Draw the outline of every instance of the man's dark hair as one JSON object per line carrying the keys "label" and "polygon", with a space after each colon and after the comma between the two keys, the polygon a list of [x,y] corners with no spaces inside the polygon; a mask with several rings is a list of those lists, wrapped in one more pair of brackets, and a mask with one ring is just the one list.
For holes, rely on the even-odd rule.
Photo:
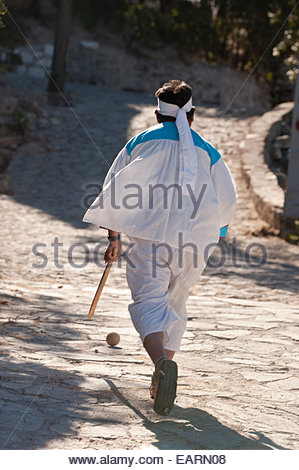
{"label": "man's dark hair", "polygon": [[[188,102],[192,95],[192,87],[188,84],[183,81],[179,80],[171,80],[166,82],[156,91],[155,96],[161,100],[167,103],[174,104],[181,108]],[[175,121],[175,118],[170,116],[164,116],[159,113],[158,115],[161,122],[168,120]],[[194,109],[187,113],[187,119],[192,117],[194,113]]]}

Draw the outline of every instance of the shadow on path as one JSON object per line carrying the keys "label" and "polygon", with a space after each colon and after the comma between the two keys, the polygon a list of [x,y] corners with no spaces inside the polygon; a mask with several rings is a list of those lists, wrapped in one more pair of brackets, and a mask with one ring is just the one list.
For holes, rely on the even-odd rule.
{"label": "shadow on path", "polygon": [[298,292],[298,270],[299,256],[296,257],[288,248],[287,243],[285,246],[285,252],[280,252],[282,240],[277,238],[272,247],[265,243],[263,239],[256,238],[251,240],[249,244],[234,248],[229,241],[221,240],[208,262],[205,274],[224,278],[228,278],[232,276],[243,278],[255,283],[256,285],[265,286],[271,289],[280,289],[293,292]]}
{"label": "shadow on path", "polygon": [[[144,95],[80,84],[71,84],[77,95],[76,104],[73,110],[65,107],[55,108],[50,112],[55,113],[58,124],[39,131],[39,135],[46,139],[51,148],[47,154],[36,154],[16,155],[7,170],[7,176],[10,182],[8,188],[17,202],[39,209],[78,228],[86,228],[87,224],[81,221],[84,213],[98,193],[105,176],[113,160],[126,143],[128,139],[127,133],[130,120],[140,112],[133,105],[145,105],[154,104],[153,99]],[[152,125],[156,125],[154,113]]]}
{"label": "shadow on path", "polygon": [[266,450],[271,448],[284,449],[265,436],[262,433],[251,431],[257,438],[250,438],[244,436],[224,425],[213,416],[202,410],[194,408],[182,408],[178,406],[174,406],[171,413],[167,418],[163,418],[158,422],[154,422],[150,420],[125,397],[111,380],[105,379],[107,383],[116,396],[122,403],[128,407],[142,419],[144,426],[156,435],[157,442],[152,443],[160,449],[212,449],[232,449],[255,450],[262,449]]}
{"label": "shadow on path", "polygon": [[0,439],[0,449],[32,449],[45,448],[51,439],[58,439],[62,435],[76,435],[74,417],[84,411],[86,406],[82,400],[82,394],[79,384],[85,380],[76,374],[58,370],[34,362],[19,362],[5,360],[1,362],[1,371],[0,418],[1,422]]}
{"label": "shadow on path", "polygon": [[[136,425],[140,428],[144,427],[156,436],[156,441],[151,436],[151,443],[160,449],[242,449],[246,450],[269,449],[284,449],[260,432],[251,430],[252,438],[244,436],[224,425],[215,417],[200,409],[174,406],[170,416],[164,418],[156,416],[151,408],[152,403],[141,401],[139,406],[138,398],[127,399],[117,387],[112,380],[97,374],[91,376],[94,384],[91,389],[85,376],[73,367],[73,371],[61,370],[32,361],[20,362],[9,358],[1,361],[0,427],[0,449],[44,449],[52,446],[64,448],[64,441],[70,447],[79,449],[86,446],[87,441],[94,448],[108,448],[110,440],[120,437],[124,440],[129,439],[127,433],[128,419],[131,424],[135,421],[128,411],[133,412],[137,420]],[[149,419],[140,409],[142,407],[148,415],[153,415],[153,420]]]}

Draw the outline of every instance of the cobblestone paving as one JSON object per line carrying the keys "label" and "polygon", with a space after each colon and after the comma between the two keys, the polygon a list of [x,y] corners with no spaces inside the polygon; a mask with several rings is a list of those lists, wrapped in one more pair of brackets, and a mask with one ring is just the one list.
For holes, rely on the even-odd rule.
{"label": "cobblestone paving", "polygon": [[[216,250],[211,262],[216,267],[209,266],[192,289],[188,303],[189,321],[181,352],[177,356],[179,371],[178,398],[170,416],[162,418],[154,414],[148,391],[152,366],[130,321],[127,308],[130,296],[125,277],[125,266],[113,266],[93,321],[86,320],[89,306],[102,273],[101,259],[103,248],[99,249],[105,234],[80,222],[88,194],[96,194],[95,188],[86,189],[86,185],[102,181],[108,166],[127,139],[154,122],[152,99],[138,94],[73,84],[77,96],[74,111],[85,127],[85,131],[69,108],[50,109],[52,126],[39,131],[50,147],[49,153],[16,155],[6,173],[11,195],[0,195],[1,217],[1,315],[0,340],[2,348],[0,416],[1,423],[0,440],[2,449],[108,449],[117,448],[134,449],[147,447],[163,449],[295,449],[298,445],[298,357],[295,353],[299,338],[296,272],[298,268],[298,248],[270,235],[264,235],[263,223],[257,216],[241,176],[240,161],[240,146],[252,117],[232,115],[222,117],[218,109],[200,107],[193,127],[218,147],[233,172],[238,188],[238,209],[226,241]],[[121,334],[119,347],[109,348],[105,342],[106,333],[115,330]],[[268,253],[266,263],[258,268],[263,253],[261,246],[252,243],[263,245]],[[87,250],[91,260],[80,268],[85,263]],[[233,236],[238,244],[232,247]]]}

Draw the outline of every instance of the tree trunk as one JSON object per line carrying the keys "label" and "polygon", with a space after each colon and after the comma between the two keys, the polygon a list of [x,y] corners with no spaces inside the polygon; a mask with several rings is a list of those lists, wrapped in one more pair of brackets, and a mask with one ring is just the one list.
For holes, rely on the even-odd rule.
{"label": "tree trunk", "polygon": [[73,0],[61,0],[59,4],[57,22],[56,27],[54,52],[52,64],[51,79],[49,80],[48,89],[49,92],[56,92],[63,91],[66,77],[66,60],[69,38],[71,29]]}

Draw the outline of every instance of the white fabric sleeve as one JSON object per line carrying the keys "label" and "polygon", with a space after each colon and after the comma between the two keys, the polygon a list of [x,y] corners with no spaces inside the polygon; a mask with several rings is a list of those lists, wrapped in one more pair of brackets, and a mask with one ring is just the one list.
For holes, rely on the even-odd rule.
{"label": "white fabric sleeve", "polygon": [[229,169],[221,157],[211,168],[211,174],[217,197],[219,206],[220,226],[220,237],[225,237],[227,230],[228,226],[232,220],[235,211],[236,205],[236,190],[235,183]]}
{"label": "white fabric sleeve", "polygon": [[130,158],[127,151],[126,147],[124,147],[118,154],[112,164],[107,174],[103,183],[103,188],[108,184],[114,175],[115,175],[126,166],[127,166],[130,161]]}
{"label": "white fabric sleeve", "polygon": [[[126,149],[126,147],[124,147],[117,155],[107,173],[102,186],[102,189],[108,184],[114,175],[115,175],[121,170],[126,167],[129,162],[130,158]],[[100,226],[99,228],[105,229],[108,230],[108,228]]]}

